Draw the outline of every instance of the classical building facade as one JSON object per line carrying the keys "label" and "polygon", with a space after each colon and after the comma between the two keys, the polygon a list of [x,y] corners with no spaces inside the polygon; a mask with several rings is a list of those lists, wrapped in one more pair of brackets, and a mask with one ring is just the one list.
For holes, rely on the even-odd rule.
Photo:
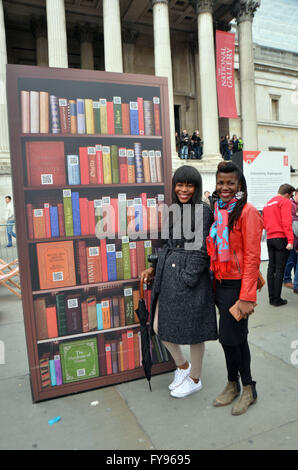
{"label": "classical building facade", "polygon": [[[174,170],[182,163],[176,154],[175,131],[199,129],[204,142],[204,155],[202,161],[191,162],[203,173],[205,189],[213,189],[215,168],[220,159],[219,146],[220,136],[225,134],[242,136],[246,150],[285,150],[290,153],[292,166],[298,169],[298,146],[297,142],[298,116],[297,110],[298,98],[297,86],[298,54],[253,45],[252,32],[253,19],[261,1],[254,0],[0,0],[0,82],[1,86],[0,117],[0,202],[1,213],[3,196],[11,192],[10,166],[6,95],[6,63],[15,64],[92,69],[126,73],[149,74],[167,77],[169,90],[172,161]],[[215,61],[215,29],[236,32],[235,81],[238,119],[218,118]],[[293,174],[293,182],[298,186],[298,178]]]}

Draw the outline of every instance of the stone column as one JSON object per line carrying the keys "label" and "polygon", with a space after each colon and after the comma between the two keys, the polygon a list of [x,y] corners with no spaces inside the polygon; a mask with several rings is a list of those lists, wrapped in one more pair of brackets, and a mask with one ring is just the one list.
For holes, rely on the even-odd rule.
{"label": "stone column", "polygon": [[261,2],[253,0],[240,0],[235,6],[235,15],[237,20],[238,28],[239,56],[240,84],[241,110],[242,137],[244,144],[244,149],[249,150],[258,150],[257,124],[256,109],[255,87],[254,66],[254,60],[252,34],[252,24],[254,13]]}
{"label": "stone column", "polygon": [[201,96],[202,128],[203,147],[204,151],[204,157],[219,157],[219,138],[218,119],[217,96],[216,78],[215,57],[213,22],[213,8],[214,0],[189,0],[193,6],[197,15],[198,27],[199,63],[200,74]]}
{"label": "stone column", "polygon": [[31,21],[31,29],[34,36],[36,40],[36,57],[38,66],[48,66],[48,47],[47,30],[45,18],[41,17],[42,18],[33,18]]}
{"label": "stone column", "polygon": [[171,56],[170,33],[169,17],[168,4],[168,0],[152,0],[153,10],[154,45],[155,71],[155,76],[168,77],[169,107],[171,149],[174,168],[176,166],[174,160],[178,159],[176,151],[175,134],[174,106],[173,89],[172,62]]}
{"label": "stone column", "polygon": [[138,37],[139,33],[133,29],[133,25],[126,25],[125,30],[124,28],[122,32],[123,44],[123,65],[124,73],[133,73],[134,71],[135,46],[136,41]]}
{"label": "stone column", "polygon": [[7,60],[6,39],[4,17],[3,5],[2,0],[0,0],[0,174],[6,174],[10,173],[10,159],[9,142],[8,123],[7,108],[6,89],[6,70]]}
{"label": "stone column", "polygon": [[64,0],[47,0],[46,3],[47,23],[48,39],[49,67],[55,67],[68,68],[67,40],[66,25],[65,13]]}
{"label": "stone column", "polygon": [[89,69],[94,70],[94,50],[93,46],[94,36],[94,32],[90,26],[91,25],[87,24],[80,24],[76,30],[76,34],[78,39],[80,43],[80,49],[81,69]]}
{"label": "stone column", "polygon": [[122,46],[121,33],[121,28],[120,9],[119,0],[103,0],[103,15],[104,37],[105,70],[112,72],[123,72]]}

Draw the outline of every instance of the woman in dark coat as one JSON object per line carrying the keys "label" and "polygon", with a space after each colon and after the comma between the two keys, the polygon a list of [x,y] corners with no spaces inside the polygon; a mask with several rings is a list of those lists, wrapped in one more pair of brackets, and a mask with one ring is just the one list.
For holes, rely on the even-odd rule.
{"label": "woman in dark coat", "polygon": [[[149,283],[154,279],[151,299],[151,328],[152,334],[157,333],[171,354],[177,367],[173,381],[169,386],[172,396],[180,398],[200,390],[202,386],[200,378],[205,341],[218,339],[215,308],[209,269],[209,257],[206,250],[206,237],[213,222],[213,215],[209,206],[201,201],[202,195],[202,181],[199,172],[191,166],[182,166],[175,172],[172,182],[172,201],[179,214],[172,217],[169,226],[169,236],[158,256],[157,263],[142,273],[141,282]],[[190,345],[191,365],[184,357],[180,345]],[[189,217],[188,224],[183,224],[183,214],[189,209]],[[182,227],[180,237],[176,228]],[[191,234],[186,232],[191,229]]]}

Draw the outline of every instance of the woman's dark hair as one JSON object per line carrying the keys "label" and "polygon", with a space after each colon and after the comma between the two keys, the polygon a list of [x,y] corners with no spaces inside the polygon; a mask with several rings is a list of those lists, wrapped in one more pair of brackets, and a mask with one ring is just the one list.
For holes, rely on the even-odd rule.
{"label": "woman's dark hair", "polygon": [[180,203],[175,192],[175,187],[177,183],[182,183],[193,184],[195,187],[195,191],[192,197],[191,203],[196,204],[201,203],[202,199],[202,179],[200,173],[194,167],[187,165],[183,165],[176,170],[173,176],[172,181],[172,202],[180,204]]}
{"label": "woman's dark hair", "polygon": [[228,227],[230,232],[239,218],[242,212],[243,208],[247,202],[247,187],[246,180],[243,173],[237,165],[231,161],[225,161],[219,163],[217,169],[216,176],[217,178],[218,173],[235,173],[237,179],[240,185],[240,191],[244,194],[237,202],[233,211],[229,215],[229,220]]}

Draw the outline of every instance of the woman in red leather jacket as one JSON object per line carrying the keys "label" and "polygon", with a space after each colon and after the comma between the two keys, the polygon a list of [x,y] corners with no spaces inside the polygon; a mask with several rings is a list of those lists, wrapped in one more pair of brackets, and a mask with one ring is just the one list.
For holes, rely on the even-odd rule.
{"label": "woman in red leather jacket", "polygon": [[[256,382],[252,380],[250,365],[251,360],[249,347],[247,339],[248,331],[248,316],[254,311],[260,262],[260,246],[263,227],[262,219],[256,208],[247,202],[247,188],[245,179],[242,172],[234,163],[225,161],[219,164],[216,175],[216,192],[218,199],[215,204],[214,215],[215,221],[211,228],[207,241],[208,252],[211,259],[211,267],[215,280],[215,300],[220,313],[219,326],[219,339],[224,351],[227,369],[228,382],[222,393],[214,400],[213,405],[218,407],[230,404],[240,393],[239,373],[243,387],[243,393],[232,409],[232,415],[238,415],[247,411],[248,406],[254,403],[257,399]],[[239,300],[238,307],[241,313],[241,320],[237,322],[228,310]]]}

